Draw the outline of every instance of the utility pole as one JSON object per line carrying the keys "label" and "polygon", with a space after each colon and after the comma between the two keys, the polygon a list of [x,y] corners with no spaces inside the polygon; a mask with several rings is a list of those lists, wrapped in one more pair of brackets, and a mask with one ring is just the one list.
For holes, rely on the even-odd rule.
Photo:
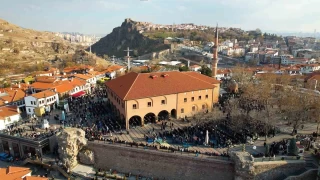
{"label": "utility pole", "polygon": [[130,51],[134,51],[132,50],[130,50],[128,46],[127,48],[128,49],[123,51],[127,52],[127,57],[126,55],[127,59],[127,64],[128,72],[131,68],[130,63]]}
{"label": "utility pole", "polygon": [[112,58],[112,63],[115,64],[115,57],[117,57],[113,55]]}

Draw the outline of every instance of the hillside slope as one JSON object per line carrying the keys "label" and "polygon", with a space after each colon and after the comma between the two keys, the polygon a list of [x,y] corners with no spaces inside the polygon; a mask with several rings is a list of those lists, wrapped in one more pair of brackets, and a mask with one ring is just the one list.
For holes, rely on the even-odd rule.
{"label": "hillside slope", "polygon": [[42,32],[29,29],[25,29],[10,23],[4,20],[0,19],[0,62],[4,62],[9,61],[13,63],[32,63],[44,61],[51,59],[58,55],[71,54],[75,53],[76,47],[68,42],[58,37],[52,32]]}
{"label": "hillside slope", "polygon": [[170,48],[170,46],[163,44],[163,40],[157,40],[151,39],[139,33],[137,29],[136,22],[130,19],[126,19],[120,27],[114,28],[112,32],[93,45],[92,46],[92,52],[93,52],[100,56],[106,55],[110,56],[114,55],[118,57],[123,57],[127,54],[123,51],[128,47],[134,50],[130,55],[133,56],[139,56],[153,52],[159,51]]}

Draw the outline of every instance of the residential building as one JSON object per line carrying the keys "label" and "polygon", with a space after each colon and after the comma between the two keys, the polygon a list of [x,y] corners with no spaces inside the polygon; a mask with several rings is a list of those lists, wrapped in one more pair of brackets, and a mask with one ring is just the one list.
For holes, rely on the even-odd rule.
{"label": "residential building", "polygon": [[96,80],[99,80],[106,77],[105,73],[103,72],[93,71],[89,71],[88,74],[94,76],[95,76]]}
{"label": "residential building", "polygon": [[289,65],[305,64],[311,64],[316,62],[316,60],[315,59],[299,58],[282,58],[281,61],[282,64]]}
{"label": "residential building", "polygon": [[25,111],[25,105],[24,98],[26,95],[25,91],[19,88],[2,88],[4,89],[0,89],[0,106],[13,105],[19,106],[18,107],[21,112],[23,112]]}
{"label": "residential building", "polygon": [[106,77],[110,77],[108,78],[112,79],[116,78],[117,73],[119,74],[123,74],[125,72],[125,68],[122,66],[116,65],[114,65],[107,68],[107,69],[103,71],[105,73]]}
{"label": "residential building", "polygon": [[308,64],[306,65],[301,65],[300,70],[301,73],[305,74],[309,74],[315,71],[316,71],[320,70],[320,65],[318,64]]}
{"label": "residential building", "polygon": [[222,52],[223,55],[231,56],[236,55],[244,55],[245,51],[245,49],[243,48],[230,48],[226,49],[223,49]]}
{"label": "residential building", "polygon": [[2,106],[4,107],[0,107],[0,130],[1,130],[7,129],[7,127],[12,125],[20,120],[21,120],[20,111],[18,107],[16,106]]}
{"label": "residential building", "polygon": [[89,92],[87,93],[91,93],[91,89],[95,87],[97,80],[95,76],[87,74],[75,74],[73,75],[76,79],[77,78],[81,80],[83,80],[87,82],[87,86],[89,86],[92,88],[90,89],[89,87]]}
{"label": "residential building", "polygon": [[89,82],[88,84],[87,81],[81,79],[69,77],[62,80],[58,80],[48,79],[46,81],[38,82],[38,81],[30,85],[30,89],[31,93],[36,93],[41,92],[47,90],[52,90],[58,93],[58,96],[61,98],[71,95],[74,97],[77,97],[91,92],[90,87],[91,87]]}
{"label": "residential building", "polygon": [[192,65],[192,67],[191,65],[189,69],[192,71],[198,71],[202,68],[201,67],[200,65]]}
{"label": "residential building", "polygon": [[231,70],[229,69],[218,69],[217,72],[216,79],[218,80],[227,79],[231,78]]}
{"label": "residential building", "polygon": [[19,167],[9,166],[6,168],[0,168],[0,179],[5,180],[49,180],[47,179],[49,178],[41,177],[32,176],[32,170],[28,169],[30,168]]}
{"label": "residential building", "polygon": [[255,46],[251,46],[250,48],[250,52],[254,53],[258,52],[259,48],[260,47]]}
{"label": "residential building", "polygon": [[45,90],[25,97],[26,111],[27,114],[30,115],[35,115],[40,116],[46,112],[46,111],[50,111],[53,109],[55,109],[55,107],[59,102],[58,92],[57,94],[56,92],[49,90]]}
{"label": "residential building", "polygon": [[126,128],[129,129],[129,125],[135,120],[138,120],[142,126],[145,120],[150,118],[154,120],[170,116],[178,118],[190,117],[200,112],[211,111],[213,105],[217,103],[219,94],[220,82],[214,78],[209,77],[196,72],[191,71],[185,72],[172,71],[170,72],[144,73],[139,73],[131,72],[127,74],[106,82],[107,92],[109,101],[115,107],[117,116],[126,124]]}

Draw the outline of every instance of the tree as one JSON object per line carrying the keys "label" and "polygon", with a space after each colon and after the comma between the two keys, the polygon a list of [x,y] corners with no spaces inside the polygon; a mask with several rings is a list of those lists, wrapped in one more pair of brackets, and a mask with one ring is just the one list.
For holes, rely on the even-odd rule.
{"label": "tree", "polygon": [[249,60],[248,63],[249,66],[253,66],[254,67],[258,65],[259,61],[258,59],[253,58]]}
{"label": "tree", "polygon": [[238,64],[237,66],[232,69],[232,79],[236,81],[238,84],[240,88],[245,88],[247,84],[252,83],[253,79],[253,71],[250,71],[252,70],[246,68],[245,66],[241,65]]}
{"label": "tree", "polygon": [[298,154],[298,149],[296,143],[296,139],[294,138],[293,137],[290,141],[288,148],[288,155],[291,156],[297,156]]}
{"label": "tree", "polygon": [[313,97],[308,94],[304,93],[301,92],[296,89],[288,89],[286,93],[282,99],[283,103],[281,106],[281,113],[288,121],[289,125],[291,125],[293,129],[292,134],[293,135],[295,135],[298,128],[300,126],[311,119],[312,111],[312,99]]}
{"label": "tree", "polygon": [[189,68],[186,66],[181,66],[180,68],[179,66],[179,70],[180,72],[185,71],[189,71]]}
{"label": "tree", "polygon": [[203,65],[199,71],[201,72],[201,74],[211,77],[212,77],[212,70],[208,67],[204,65]]}

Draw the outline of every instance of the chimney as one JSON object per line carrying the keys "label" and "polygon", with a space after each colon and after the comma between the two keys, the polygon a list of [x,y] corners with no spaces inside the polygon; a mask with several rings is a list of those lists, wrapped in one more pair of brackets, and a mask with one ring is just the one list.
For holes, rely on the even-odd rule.
{"label": "chimney", "polygon": [[158,77],[157,75],[150,75],[150,78],[154,79]]}

